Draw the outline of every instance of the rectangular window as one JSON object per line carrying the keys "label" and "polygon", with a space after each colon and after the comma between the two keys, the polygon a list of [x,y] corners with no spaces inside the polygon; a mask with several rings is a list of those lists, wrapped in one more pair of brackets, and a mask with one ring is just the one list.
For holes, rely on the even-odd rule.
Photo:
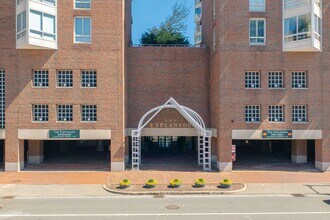
{"label": "rectangular window", "polygon": [[216,49],[216,27],[213,28],[212,41],[213,41],[212,44],[212,48],[214,52]]}
{"label": "rectangular window", "polygon": [[26,36],[26,11],[23,12],[17,15],[16,28],[17,28],[16,32],[17,36],[17,39],[19,39],[25,36]]}
{"label": "rectangular window", "polygon": [[73,73],[72,71],[64,70],[60,70],[58,71],[57,72],[57,87],[63,87],[68,88],[73,87]]}
{"label": "rectangular window", "polygon": [[297,106],[292,106],[292,122],[308,122],[307,115],[307,106],[305,105],[299,105]]}
{"label": "rectangular window", "polygon": [[250,35],[249,39],[250,45],[265,45],[266,41],[265,35],[266,37],[266,20],[264,19],[250,19]]}
{"label": "rectangular window", "polygon": [[56,33],[55,16],[51,15],[41,12],[33,10],[30,10],[30,32],[32,36],[40,38],[45,38],[43,39],[55,41],[56,37]]}
{"label": "rectangular window", "polygon": [[284,9],[296,8],[304,5],[310,4],[310,1],[312,0],[284,0]]}
{"label": "rectangular window", "polygon": [[269,88],[284,88],[284,76],[283,72],[279,71],[274,71],[276,72],[269,72]]}
{"label": "rectangular window", "polygon": [[292,72],[292,88],[308,88],[307,72],[303,71],[298,71],[300,72]]}
{"label": "rectangular window", "polygon": [[309,38],[311,38],[311,14],[303,14],[305,15],[293,16],[295,17],[286,18],[284,21],[284,41],[287,42],[303,40]]}
{"label": "rectangular window", "polygon": [[269,121],[272,122],[284,122],[284,106],[278,105],[280,106],[269,106]]}
{"label": "rectangular window", "polygon": [[322,25],[322,21],[320,17],[315,14],[314,15],[314,31],[315,35],[314,35],[316,40],[321,41]]}
{"label": "rectangular window", "polygon": [[48,87],[49,85],[49,74],[47,70],[34,70],[33,73],[33,86],[36,87]]}
{"label": "rectangular window", "polygon": [[73,106],[71,105],[58,105],[57,108],[57,121],[62,122],[69,122],[73,121]]}
{"label": "rectangular window", "polygon": [[252,12],[261,12],[266,10],[265,4],[266,0],[249,0],[249,10]]}
{"label": "rectangular window", "polygon": [[38,0],[36,1],[42,2],[46,4],[48,4],[54,6],[56,5],[56,0]]}
{"label": "rectangular window", "polygon": [[259,88],[261,87],[260,78],[260,72],[254,71],[250,72],[245,72],[245,88]]}
{"label": "rectangular window", "polygon": [[261,116],[260,106],[256,105],[254,106],[246,106],[245,109],[245,121],[248,122],[260,122],[261,120],[260,114]]}
{"label": "rectangular window", "polygon": [[5,70],[1,69],[0,70],[0,128],[3,129],[5,128]]}
{"label": "rectangular window", "polygon": [[91,43],[91,18],[89,17],[75,17],[75,43]]}
{"label": "rectangular window", "polygon": [[216,17],[216,0],[213,0],[212,10],[213,12],[213,21]]}
{"label": "rectangular window", "polygon": [[83,87],[90,88],[97,87],[97,76],[96,71],[92,70],[83,70],[81,73],[81,84],[82,82],[81,86]]}
{"label": "rectangular window", "polygon": [[49,110],[48,105],[41,105],[37,104],[39,105],[33,105],[33,110],[32,115],[33,113],[33,121],[36,122],[48,122],[49,118]]}
{"label": "rectangular window", "polygon": [[75,8],[78,9],[91,9],[91,0],[75,0]]}
{"label": "rectangular window", "polygon": [[82,116],[81,120],[84,122],[96,122],[97,120],[97,106],[95,105],[82,105],[81,108],[81,118]]}

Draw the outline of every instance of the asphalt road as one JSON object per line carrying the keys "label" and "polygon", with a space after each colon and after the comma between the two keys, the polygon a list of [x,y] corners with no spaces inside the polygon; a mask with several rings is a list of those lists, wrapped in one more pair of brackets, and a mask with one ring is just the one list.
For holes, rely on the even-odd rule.
{"label": "asphalt road", "polygon": [[19,197],[14,198],[10,197],[2,197],[0,201],[0,219],[52,219],[94,219],[117,219],[121,220],[134,219],[183,219],[196,220],[204,219],[211,220],[215,219],[238,220],[266,220],[264,219],[285,220],[291,219],[298,220],[330,220],[330,196],[325,196],[319,195],[299,197],[290,195],[264,196],[236,195],[224,195],[222,196],[166,196],[162,198],[157,198],[149,196],[142,196],[138,197],[128,196],[96,197],[47,198]]}

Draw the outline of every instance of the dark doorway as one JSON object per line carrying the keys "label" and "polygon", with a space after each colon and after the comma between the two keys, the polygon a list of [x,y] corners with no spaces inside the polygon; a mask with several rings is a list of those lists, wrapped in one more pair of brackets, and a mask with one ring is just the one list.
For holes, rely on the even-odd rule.
{"label": "dark doorway", "polygon": [[3,170],[4,168],[4,156],[5,152],[4,147],[4,140],[0,140],[0,170]]}
{"label": "dark doorway", "polygon": [[307,143],[307,162],[314,165],[315,167],[315,140],[308,140]]}

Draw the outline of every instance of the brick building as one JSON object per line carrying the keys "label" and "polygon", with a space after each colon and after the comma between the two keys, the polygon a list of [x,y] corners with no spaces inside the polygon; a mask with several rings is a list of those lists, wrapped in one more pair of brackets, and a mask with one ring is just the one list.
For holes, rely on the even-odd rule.
{"label": "brick building", "polygon": [[[330,18],[327,12],[330,0],[287,0],[267,1],[239,0],[235,1],[215,0],[195,1],[199,8],[196,20],[198,26],[197,47],[130,47],[131,23],[131,0],[74,0],[70,1],[54,0],[0,0],[0,45],[0,152],[4,171],[18,171],[35,167],[42,169],[62,163],[59,169],[74,164],[94,164],[99,168],[120,171],[126,168],[142,169],[144,164],[163,163],[193,163],[201,165],[197,169],[226,171],[252,164],[280,163],[284,166],[294,163],[302,163],[323,171],[330,170],[330,126],[328,122],[330,105],[328,85],[330,34]],[[232,145],[236,146],[236,161],[233,162]]]}

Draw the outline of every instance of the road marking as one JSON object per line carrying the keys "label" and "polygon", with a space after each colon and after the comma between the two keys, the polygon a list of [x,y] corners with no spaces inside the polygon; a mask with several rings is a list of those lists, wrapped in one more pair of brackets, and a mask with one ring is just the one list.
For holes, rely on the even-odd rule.
{"label": "road marking", "polygon": [[265,212],[263,213],[148,213],[136,213],[128,214],[130,213],[124,214],[27,214],[29,213],[23,214],[0,214],[0,217],[119,217],[140,216],[218,216],[239,215],[312,215],[329,214],[330,216],[330,212]]}

